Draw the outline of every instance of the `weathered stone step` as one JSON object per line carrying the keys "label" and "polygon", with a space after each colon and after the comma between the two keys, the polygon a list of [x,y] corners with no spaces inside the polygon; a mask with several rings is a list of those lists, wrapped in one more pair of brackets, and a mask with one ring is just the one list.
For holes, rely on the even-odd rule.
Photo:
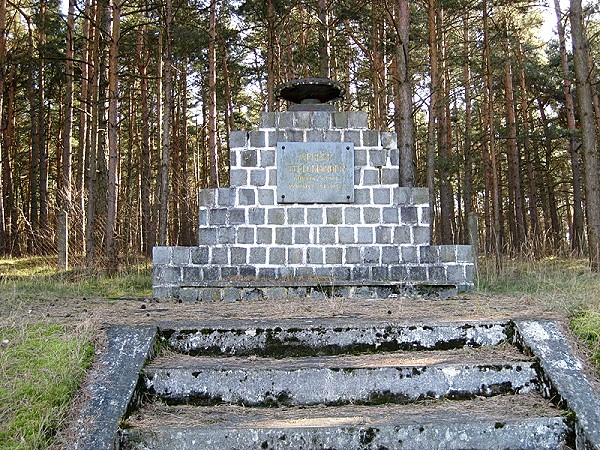
{"label": "weathered stone step", "polygon": [[203,448],[234,449],[370,449],[388,448],[417,449],[502,449],[562,449],[572,438],[572,430],[562,412],[536,394],[516,396],[504,396],[466,401],[442,401],[403,405],[358,406],[354,405],[331,407],[250,408],[228,405],[207,407],[148,405],[127,420],[127,429],[122,430],[122,449],[163,449],[182,450]]}
{"label": "weathered stone step", "polygon": [[250,355],[280,357],[291,356],[334,355],[332,354],[408,350],[436,350],[469,347],[492,346],[508,341],[512,333],[512,326],[507,322],[465,322],[433,324],[374,323],[346,319],[274,321],[217,323],[213,326],[209,324],[177,324],[176,326],[164,325],[159,328],[160,337],[170,349],[181,353],[209,355]]}
{"label": "weathered stone step", "polygon": [[427,398],[463,398],[529,392],[538,388],[536,364],[507,347],[503,350],[471,349],[466,351],[442,352],[407,352],[353,356],[331,356],[276,359],[251,357],[247,358],[229,358],[191,357],[181,356],[158,358],[144,369],[142,379],[148,392],[170,403],[217,404],[224,402],[249,406],[340,404],[352,403],[373,404],[388,402],[406,403]]}

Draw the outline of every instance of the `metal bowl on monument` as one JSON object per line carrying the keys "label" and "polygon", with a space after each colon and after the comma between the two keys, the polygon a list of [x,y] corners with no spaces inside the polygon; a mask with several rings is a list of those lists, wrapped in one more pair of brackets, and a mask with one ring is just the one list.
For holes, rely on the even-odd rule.
{"label": "metal bowl on monument", "polygon": [[276,94],[277,98],[291,102],[290,110],[329,110],[334,107],[327,103],[344,97],[345,91],[341,84],[333,80],[325,78],[303,78],[301,79],[293,79],[277,87]]}

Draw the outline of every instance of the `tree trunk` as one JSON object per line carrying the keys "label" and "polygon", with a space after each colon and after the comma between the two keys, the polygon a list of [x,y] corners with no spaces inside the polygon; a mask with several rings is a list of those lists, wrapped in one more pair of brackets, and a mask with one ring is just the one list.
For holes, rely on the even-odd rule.
{"label": "tree trunk", "polygon": [[331,76],[330,63],[331,48],[329,22],[329,0],[318,0],[317,11],[318,9],[319,33],[319,53],[320,57],[319,61],[320,73],[320,77],[328,78]]}
{"label": "tree trunk", "polygon": [[[465,217],[469,218],[469,213],[473,212],[473,169],[471,137],[472,119],[472,108],[471,93],[470,44],[469,19],[468,8],[463,15],[463,56],[464,60],[463,67],[463,83],[465,92],[464,99],[465,109],[464,113],[465,121],[465,133],[463,147],[464,160],[465,164],[464,185],[463,191],[464,193],[464,203]],[[465,232],[465,235],[469,233]]]}
{"label": "tree trunk", "polygon": [[[266,66],[267,84],[267,111],[274,111],[275,103],[275,99],[274,95],[275,89],[275,55],[274,57],[275,49],[275,12],[273,2],[273,0],[268,0],[267,9],[267,62]],[[211,8],[213,8],[212,3],[211,4]]]}
{"label": "tree trunk", "polygon": [[[7,73],[6,62],[6,0],[0,0],[0,158],[4,159],[6,143],[6,134],[7,122],[4,118],[4,109],[5,81]],[[3,255],[7,253],[9,239],[7,223],[7,213],[4,200],[7,194],[4,188],[4,183],[2,179],[0,198],[0,250]]]}
{"label": "tree trunk", "polygon": [[210,187],[215,188],[220,186],[218,174],[219,160],[217,140],[217,121],[216,98],[216,4],[216,0],[211,0],[210,5],[209,32],[208,67],[208,127],[208,141],[210,159],[209,163],[210,167]]}
{"label": "tree trunk", "polygon": [[588,54],[587,43],[584,33],[581,0],[570,0],[570,19],[572,36],[574,65],[577,87],[577,92],[580,116],[580,123],[582,138],[582,146],[584,157],[586,204],[587,208],[588,247],[591,267],[593,271],[600,271],[600,182],[598,154],[596,135],[596,121],[592,101],[592,88],[588,70]]}

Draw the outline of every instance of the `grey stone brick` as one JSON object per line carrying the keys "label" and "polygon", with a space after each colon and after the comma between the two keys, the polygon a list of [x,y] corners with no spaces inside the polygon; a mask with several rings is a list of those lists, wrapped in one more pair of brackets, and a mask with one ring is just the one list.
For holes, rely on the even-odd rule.
{"label": "grey stone brick", "polygon": [[381,208],[367,207],[365,207],[363,211],[363,218],[365,223],[368,224],[377,224],[381,223]]}
{"label": "grey stone brick", "polygon": [[381,250],[381,258],[382,264],[397,264],[400,262],[399,255],[399,248],[395,246],[384,246]]}
{"label": "grey stone brick", "polygon": [[273,242],[273,228],[267,227],[258,227],[256,231],[256,243],[264,245],[265,244],[272,244]]}
{"label": "grey stone brick", "polygon": [[338,230],[338,234],[339,242],[342,244],[349,244],[354,243],[356,242],[355,238],[355,234],[354,227],[340,227]]}
{"label": "grey stone brick", "polygon": [[248,132],[243,130],[236,130],[230,132],[230,136],[229,140],[230,144],[230,148],[243,148],[247,146],[248,140]]}
{"label": "grey stone brick", "polygon": [[257,192],[258,200],[258,204],[262,206],[271,206],[275,204],[275,191],[272,189],[258,189]]}
{"label": "grey stone brick", "polygon": [[312,225],[319,225],[324,223],[323,214],[324,209],[322,208],[308,208],[307,211],[307,224]]}
{"label": "grey stone brick", "polygon": [[223,302],[232,302],[239,301],[241,298],[241,291],[239,288],[229,287],[225,287],[227,288],[222,288],[221,296]]}
{"label": "grey stone brick", "polygon": [[413,225],[418,223],[418,215],[417,208],[412,206],[402,206],[400,209],[400,224],[406,224]]}
{"label": "grey stone brick", "polygon": [[242,244],[255,244],[255,228],[251,227],[238,227],[237,230],[237,243]]}
{"label": "grey stone brick", "polygon": [[325,263],[328,264],[341,264],[342,262],[342,248],[338,247],[327,247],[325,250]]}
{"label": "grey stone brick", "polygon": [[253,149],[251,150],[244,150],[240,152],[240,162],[242,167],[257,167],[258,164],[257,159],[257,151]]}
{"label": "grey stone brick", "polygon": [[243,247],[233,247],[230,249],[231,255],[231,264],[234,265],[243,265],[247,263],[247,249]]}
{"label": "grey stone brick", "polygon": [[229,210],[229,218],[228,223],[232,225],[238,225],[246,223],[245,214],[245,209],[233,208]]}
{"label": "grey stone brick", "polygon": [[361,262],[360,252],[360,248],[358,247],[346,247],[345,256],[345,261],[342,262],[345,264],[357,264]]}
{"label": "grey stone brick", "polygon": [[313,278],[315,275],[315,269],[312,267],[296,267],[292,270],[294,270],[294,276],[301,279],[306,279]]}
{"label": "grey stone brick", "polygon": [[195,247],[190,250],[191,256],[191,264],[196,264],[201,265],[208,264],[209,260],[209,248],[206,246],[202,247]]}
{"label": "grey stone brick", "polygon": [[179,284],[181,280],[181,267],[173,267],[163,266],[161,267],[157,267],[154,276],[159,285],[166,285]]}
{"label": "grey stone brick", "polygon": [[276,147],[280,133],[279,131],[269,131],[267,134],[268,143],[268,147]]}
{"label": "grey stone brick", "polygon": [[473,250],[472,246],[468,245],[458,245],[457,248],[457,262],[465,262],[472,263],[473,261]]}
{"label": "grey stone brick", "polygon": [[235,205],[235,189],[229,188],[220,188],[216,190],[216,204],[221,207],[231,207]]}
{"label": "grey stone brick", "polygon": [[357,233],[358,243],[363,244],[371,244],[374,242],[373,229],[372,227],[358,227],[357,229]]}
{"label": "grey stone brick", "polygon": [[312,129],[314,130],[308,130],[306,134],[306,141],[309,142],[324,142],[325,140],[325,131],[323,130],[316,130]]}
{"label": "grey stone brick", "polygon": [[420,210],[420,218],[419,223],[422,225],[429,225],[430,223],[430,207],[421,207]]}
{"label": "grey stone brick", "polygon": [[238,190],[238,204],[244,206],[251,205],[255,205],[256,203],[256,193],[254,189],[248,189],[242,188]]}
{"label": "grey stone brick", "polygon": [[367,113],[362,111],[352,111],[348,113],[348,128],[367,128],[368,124],[367,119]]}
{"label": "grey stone brick", "polygon": [[240,266],[239,269],[239,276],[243,278],[254,280],[256,279],[257,273],[257,269],[253,266],[246,265],[244,266]]}
{"label": "grey stone brick", "polygon": [[261,112],[259,116],[259,127],[262,128],[274,128],[276,124],[275,117],[276,113],[272,112]]}
{"label": "grey stone brick", "polygon": [[379,264],[380,260],[381,253],[380,248],[379,246],[370,246],[364,248],[364,259],[365,263],[372,264]]}
{"label": "grey stone brick", "polygon": [[375,228],[375,243],[382,244],[391,244],[392,242],[392,227],[380,226],[379,226]]}
{"label": "grey stone brick", "polygon": [[326,210],[326,223],[332,225],[338,225],[343,223],[342,211],[342,207],[327,207]]}
{"label": "grey stone brick", "polygon": [[411,200],[410,192],[410,188],[398,187],[393,190],[393,202],[397,205],[402,206],[410,204]]}
{"label": "grey stone brick", "polygon": [[323,138],[325,142],[341,142],[342,138],[342,133],[338,130],[326,130],[325,129]]}
{"label": "grey stone brick", "polygon": [[288,264],[303,264],[304,262],[304,254],[303,249],[299,248],[291,247],[292,248],[288,248],[288,253],[287,260]]}
{"label": "grey stone brick", "polygon": [[465,267],[465,277],[467,282],[469,283],[473,283],[475,278],[475,269],[474,264],[466,264]]}
{"label": "grey stone brick", "polygon": [[399,181],[399,168],[391,168],[383,167],[381,173],[381,185],[398,185]]}
{"label": "grey stone brick", "polygon": [[184,287],[180,289],[179,294],[179,299],[183,302],[197,302],[198,300],[198,288]]}
{"label": "grey stone brick", "polygon": [[311,124],[311,113],[308,111],[294,111],[293,114],[293,122],[295,127],[300,128],[310,128]]}
{"label": "grey stone brick", "polygon": [[156,246],[152,248],[153,258],[153,265],[166,265],[171,263],[171,253],[172,247],[162,246]]}
{"label": "grey stone brick", "polygon": [[217,229],[217,242],[220,244],[231,244],[235,243],[236,235],[235,229],[232,227],[226,227],[224,226]]}
{"label": "grey stone brick", "polygon": [[381,138],[381,146],[386,149],[391,149],[396,147],[397,145],[397,138],[396,133],[390,132],[381,132],[380,136]]}
{"label": "grey stone brick", "polygon": [[277,287],[273,288],[264,288],[263,290],[263,294],[266,299],[275,300],[283,299],[287,297],[287,289],[284,287]]}
{"label": "grey stone brick", "polygon": [[403,281],[408,280],[409,275],[408,274],[408,267],[404,265],[394,265],[390,267],[390,279],[396,281]]}
{"label": "grey stone brick", "polygon": [[248,186],[248,181],[249,171],[245,169],[230,169],[230,182],[231,186]]}
{"label": "grey stone brick", "polygon": [[461,264],[450,264],[446,266],[447,274],[447,278],[448,282],[455,283],[462,283],[467,281],[465,270],[465,265]]}
{"label": "grey stone brick", "polygon": [[278,278],[278,273],[277,269],[273,268],[265,267],[261,267],[259,268],[258,269],[257,278],[261,279],[265,279],[274,280]]}
{"label": "grey stone brick", "polygon": [[173,247],[172,252],[172,256],[173,264],[175,265],[190,264],[190,247],[181,247]]}
{"label": "grey stone brick", "polygon": [[374,167],[382,167],[386,165],[386,151],[380,148],[375,149],[369,149],[369,155],[370,165]]}
{"label": "grey stone brick", "polygon": [[202,280],[202,272],[201,267],[186,267],[182,267],[182,283],[194,282],[198,282]]}
{"label": "grey stone brick", "polygon": [[276,153],[275,150],[261,150],[259,151],[260,157],[260,167],[263,168],[275,166],[275,157]]}
{"label": "grey stone brick", "polygon": [[305,208],[299,207],[291,207],[287,209],[287,223],[296,225],[305,223]]}
{"label": "grey stone brick", "polygon": [[[378,147],[379,145],[379,132],[375,130],[364,130],[363,133],[363,146],[368,147]],[[372,165],[376,165],[372,162],[371,163]],[[382,164],[377,164],[380,165],[384,165]]]}
{"label": "grey stone brick", "polygon": [[248,263],[256,265],[258,264],[263,265],[261,264],[266,264],[267,260],[266,259],[266,247],[253,247],[249,249],[248,259]]}
{"label": "grey stone brick", "polygon": [[199,205],[201,206],[205,206],[210,207],[215,205],[215,201],[216,191],[215,189],[200,189],[199,192]]}
{"label": "grey stone brick", "polygon": [[321,244],[335,244],[336,242],[335,231],[335,227],[320,227],[319,230],[319,235],[318,242]]}
{"label": "grey stone brick", "polygon": [[440,256],[440,260],[442,263],[451,262],[457,262],[457,247],[453,245],[439,245]]}
{"label": "grey stone brick", "polygon": [[412,242],[411,235],[411,231],[410,227],[406,226],[399,226],[397,227],[393,227],[393,243],[398,245],[405,244],[411,244]]}
{"label": "grey stone brick", "polygon": [[294,126],[293,121],[294,120],[293,113],[288,111],[289,112],[282,112],[277,114],[276,119],[276,127],[281,128],[290,128]]}
{"label": "grey stone brick", "polygon": [[212,207],[209,211],[209,224],[212,225],[223,225],[227,223],[227,209],[223,208],[216,209]]}
{"label": "grey stone brick", "polygon": [[430,243],[430,231],[429,227],[423,226],[412,227],[413,239],[413,244],[418,245],[424,245]]}
{"label": "grey stone brick", "polygon": [[350,206],[345,208],[344,213],[344,223],[348,225],[354,225],[359,224],[361,223],[360,212],[360,207]]}
{"label": "grey stone brick", "polygon": [[287,129],[278,129],[276,132],[276,141],[277,143],[282,142],[286,142],[288,141],[287,136],[288,136]]}
{"label": "grey stone brick", "polygon": [[285,213],[284,208],[272,208],[267,210],[267,223],[273,225],[283,225],[285,222]]}
{"label": "grey stone brick", "polygon": [[296,244],[309,244],[310,242],[310,231],[311,231],[310,227],[294,227],[294,232],[293,243]]}
{"label": "grey stone brick", "polygon": [[293,231],[291,227],[284,227],[280,228],[275,228],[275,244],[292,244],[293,238]]}
{"label": "grey stone brick", "polygon": [[311,126],[315,128],[319,128],[324,129],[330,128],[331,118],[331,113],[324,111],[313,111],[312,114],[312,121]]}
{"label": "grey stone brick", "polygon": [[391,204],[391,190],[388,188],[373,188],[373,203],[379,205],[387,205]]}
{"label": "grey stone brick", "polygon": [[345,130],[343,134],[344,136],[344,142],[351,142],[353,143],[355,147],[361,147],[361,136],[359,131],[347,130]]}
{"label": "grey stone brick", "polygon": [[273,247],[269,248],[269,264],[274,265],[281,265],[285,264],[285,248],[281,247]]}
{"label": "grey stone brick", "polygon": [[199,210],[199,212],[198,225],[202,226],[206,226],[209,222],[208,218],[209,214],[208,209],[201,207]]}
{"label": "grey stone brick", "polygon": [[412,200],[414,204],[418,205],[422,204],[427,205],[429,204],[429,192],[427,188],[412,188],[411,191],[412,196]]}
{"label": "grey stone brick", "polygon": [[355,166],[354,173],[354,186],[360,186],[360,184],[362,169],[360,168]]}
{"label": "grey stone brick", "polygon": [[266,183],[266,177],[267,175],[265,170],[263,169],[255,169],[250,171],[250,184],[253,186],[264,186]]}
{"label": "grey stone brick", "polygon": [[217,288],[198,288],[198,300],[202,302],[221,302],[221,289]]}
{"label": "grey stone brick", "polygon": [[232,149],[231,149],[229,153],[229,164],[230,170],[232,167],[236,167],[238,165],[237,161],[237,157],[238,153],[236,150]]}
{"label": "grey stone brick", "polygon": [[335,112],[331,115],[332,121],[332,127],[335,128],[344,128],[342,129],[348,128],[348,113],[346,112]]}
{"label": "grey stone brick", "polygon": [[419,247],[419,259],[420,263],[425,264],[435,264],[440,262],[439,253],[439,247],[437,246],[424,245]]}
{"label": "grey stone brick", "polygon": [[235,278],[239,276],[239,268],[236,266],[228,266],[226,267],[221,267],[221,278],[224,279],[228,279]]}
{"label": "grey stone brick", "polygon": [[351,271],[350,267],[334,267],[333,270],[333,277],[335,281],[347,281],[351,279]]}
{"label": "grey stone brick", "polygon": [[390,149],[389,154],[390,163],[392,166],[399,167],[400,162],[399,161],[399,149],[395,148],[391,148],[393,149]]}
{"label": "grey stone brick", "polygon": [[261,225],[265,224],[265,210],[262,208],[249,208],[248,211],[248,224],[255,225]]}
{"label": "grey stone brick", "polygon": [[370,280],[371,278],[371,274],[370,267],[368,266],[355,266],[351,268],[351,279],[354,280]]}
{"label": "grey stone brick", "polygon": [[440,265],[432,265],[434,266],[429,266],[428,270],[429,272],[429,280],[432,282],[446,282],[447,280],[445,267]]}
{"label": "grey stone brick", "polygon": [[366,186],[370,186],[379,185],[380,183],[380,174],[378,169],[371,169],[367,168],[363,170],[362,179],[362,185]]}
{"label": "grey stone brick", "polygon": [[307,250],[307,264],[323,264],[324,260],[323,257],[323,249],[320,247],[309,247]]}
{"label": "grey stone brick", "polygon": [[275,168],[268,168],[267,184],[268,186],[272,186],[276,187],[277,185],[277,169]]}
{"label": "grey stone brick", "polygon": [[355,149],[354,152],[354,163],[356,167],[363,167],[367,166],[368,162],[367,153],[368,155],[368,150],[364,149]]}
{"label": "grey stone brick", "polygon": [[363,205],[367,205],[372,204],[371,199],[371,190],[367,188],[358,188],[354,190],[355,194],[355,204]]}
{"label": "grey stone brick", "polygon": [[217,243],[217,228],[207,228],[199,228],[198,235],[198,245],[213,245]]}
{"label": "grey stone brick", "polygon": [[387,207],[382,209],[382,215],[383,223],[388,224],[398,224],[399,222],[399,217],[398,208],[396,207]]}
{"label": "grey stone brick", "polygon": [[221,277],[220,271],[220,267],[218,266],[213,266],[215,265],[211,266],[203,267],[203,280],[219,280]]}
{"label": "grey stone brick", "polygon": [[390,278],[389,269],[388,267],[380,266],[375,266],[377,267],[372,267],[372,276],[373,280],[378,281],[382,281],[389,280]]}
{"label": "grey stone brick", "polygon": [[427,275],[427,270],[426,266],[409,266],[409,276],[411,281],[428,281]]}
{"label": "grey stone brick", "polygon": [[287,137],[288,141],[293,142],[303,142],[305,141],[304,132],[303,130],[292,129],[287,131]]}
{"label": "grey stone brick", "polygon": [[211,252],[210,263],[216,265],[225,265],[229,264],[229,253],[227,247],[212,247]]}
{"label": "grey stone brick", "polygon": [[414,264],[418,263],[418,258],[417,247],[413,246],[401,246],[400,249],[401,255],[401,259],[403,263],[409,263]]}

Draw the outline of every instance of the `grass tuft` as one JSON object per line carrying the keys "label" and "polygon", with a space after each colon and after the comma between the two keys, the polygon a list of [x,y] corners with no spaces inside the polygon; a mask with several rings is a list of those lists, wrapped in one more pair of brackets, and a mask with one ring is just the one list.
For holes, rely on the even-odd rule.
{"label": "grass tuft", "polygon": [[591,360],[600,371],[600,310],[589,310],[580,313],[571,320],[570,324],[573,331],[577,337],[587,344],[591,351]]}

